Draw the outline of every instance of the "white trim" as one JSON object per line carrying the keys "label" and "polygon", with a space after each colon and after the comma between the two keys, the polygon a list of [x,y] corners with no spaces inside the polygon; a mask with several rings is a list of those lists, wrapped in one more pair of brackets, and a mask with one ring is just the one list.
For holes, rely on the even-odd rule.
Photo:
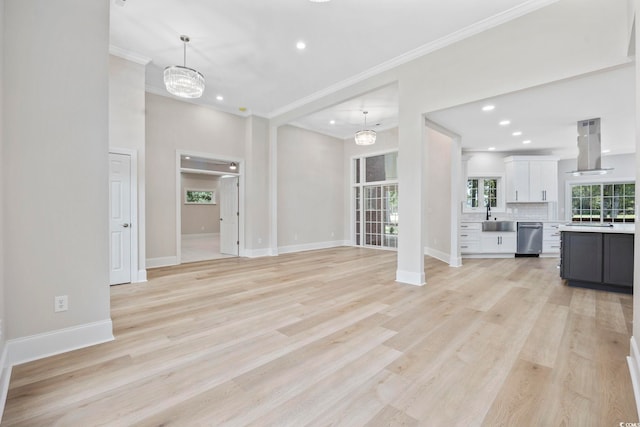
{"label": "white trim", "polygon": [[5,343],[0,361],[0,365],[2,369],[0,380],[0,422],[3,415],[9,388],[12,369],[12,366],[7,365],[6,361],[8,352],[6,343]]}
{"label": "white trim", "polygon": [[462,257],[460,256],[456,256],[452,254],[449,261],[449,266],[452,267],[461,267],[462,265]]}
{"label": "white trim", "polygon": [[94,345],[114,340],[112,329],[112,323],[111,319],[94,322],[57,330],[34,335],[10,340],[6,342],[7,350],[7,358],[5,363],[9,366],[12,366]]}
{"label": "white trim", "polygon": [[630,354],[627,358],[634,394],[639,419],[640,417],[640,353],[638,350],[637,344],[633,335],[630,340]]}
{"label": "white trim", "polygon": [[585,176],[584,180],[575,179],[579,177],[574,177],[570,180],[565,180],[565,190],[564,217],[567,221],[571,221],[572,217],[572,194],[571,185],[597,185],[615,183],[636,183],[636,177],[615,177],[599,175],[600,176]]}
{"label": "white trim", "polygon": [[419,273],[397,270],[396,273],[396,282],[410,285],[421,286],[425,286],[425,272]]}
{"label": "white trim", "polygon": [[293,253],[298,252],[313,250],[332,248],[336,247],[349,246],[349,242],[345,240],[334,241],[320,242],[280,247],[278,249],[279,254]]}
{"label": "white trim", "polygon": [[250,258],[256,258],[270,256],[272,255],[270,249],[268,248],[264,248],[262,249],[245,249],[244,256]]}
{"label": "white trim", "polygon": [[137,150],[124,148],[110,147],[109,154],[126,155],[130,156],[130,206],[131,228],[131,268],[130,275],[132,284],[146,280],[146,271],[142,280],[139,272],[144,270],[145,266],[139,266],[140,242],[144,242],[143,237],[138,234],[144,231],[144,227],[140,226],[138,211],[139,198],[138,193],[138,159]]}
{"label": "white trim", "polygon": [[506,253],[502,254],[496,253],[482,253],[468,254],[464,254],[463,253],[462,258],[477,259],[485,259],[498,258],[515,258],[515,252],[513,253]]}
{"label": "white trim", "polygon": [[146,262],[147,268],[156,268],[161,267],[178,265],[178,260],[176,256],[168,256],[170,257],[147,258]]}
{"label": "white trim", "polygon": [[113,45],[109,45],[109,52],[110,54],[132,62],[145,66],[151,62],[152,58],[129,51],[118,47]]}
{"label": "white trim", "polygon": [[424,255],[437,259],[443,262],[448,263],[451,255],[448,253],[443,252],[432,248],[424,247]]}
{"label": "white trim", "polygon": [[541,8],[557,2],[559,0],[530,0],[501,13],[468,26],[446,36],[426,44],[379,65],[372,67],[365,71],[291,103],[269,113],[266,118],[271,119],[294,110],[329,95],[354,85],[365,80],[382,73],[455,43],[529,13]]}
{"label": "white trim", "polygon": [[147,280],[147,274],[146,270],[139,270],[138,273],[138,279],[137,283],[146,282]]}
{"label": "white trim", "polygon": [[271,256],[278,256],[278,251],[278,173],[277,169],[278,165],[278,128],[275,126],[269,126],[269,133],[269,200],[269,251]]}
{"label": "white trim", "polygon": [[220,232],[216,232],[214,233],[201,233],[185,234],[181,235],[183,236],[187,236],[196,238],[196,237],[200,238],[205,237],[210,237],[214,238],[217,236],[219,237]]}

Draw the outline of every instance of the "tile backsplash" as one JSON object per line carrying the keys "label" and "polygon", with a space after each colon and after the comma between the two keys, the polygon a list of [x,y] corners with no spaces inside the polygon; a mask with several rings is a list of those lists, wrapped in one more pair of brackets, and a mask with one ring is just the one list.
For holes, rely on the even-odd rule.
{"label": "tile backsplash", "polygon": [[[527,220],[548,221],[557,220],[557,212],[556,203],[510,203],[506,205],[506,212],[491,212],[491,219],[496,218],[500,220]],[[485,213],[478,212],[476,213],[462,213],[461,221],[481,221],[486,219]]]}

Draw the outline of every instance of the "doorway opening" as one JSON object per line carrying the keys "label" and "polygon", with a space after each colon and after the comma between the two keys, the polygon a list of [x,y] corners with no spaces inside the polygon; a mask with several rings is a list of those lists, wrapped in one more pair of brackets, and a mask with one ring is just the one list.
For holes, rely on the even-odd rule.
{"label": "doorway opening", "polygon": [[230,257],[240,256],[240,161],[178,153],[177,159],[179,163],[177,181],[177,251],[179,264],[211,260]]}

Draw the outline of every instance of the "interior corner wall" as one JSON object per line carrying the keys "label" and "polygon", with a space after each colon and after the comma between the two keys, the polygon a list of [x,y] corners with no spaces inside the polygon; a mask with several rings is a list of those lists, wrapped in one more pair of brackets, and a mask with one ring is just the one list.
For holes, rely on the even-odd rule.
{"label": "interior corner wall", "polygon": [[176,150],[195,152],[221,158],[243,159],[245,147],[246,118],[226,113],[210,108],[185,102],[168,97],[146,93],[146,176],[146,220],[147,228],[146,241],[147,265],[153,265],[148,261],[158,259],[164,260],[177,258],[176,247],[176,203]]}
{"label": "interior corner wall", "polygon": [[109,147],[133,150],[137,153],[137,192],[138,196],[137,213],[137,224],[133,225],[137,228],[138,246],[138,269],[144,272],[146,264],[146,251],[145,184],[145,98],[146,66],[109,54]]}
{"label": "interior corner wall", "polygon": [[181,194],[184,195],[186,189],[205,190],[212,190],[216,192],[216,204],[188,204],[184,203],[184,199],[180,201],[181,205],[181,231],[182,235],[189,234],[208,234],[220,232],[220,204],[218,190],[219,177],[214,175],[183,173],[181,175]]}
{"label": "interior corner wall", "polygon": [[448,209],[442,207],[451,207],[451,150],[452,138],[433,129],[426,127],[426,139],[425,162],[426,166],[425,183],[425,193],[427,202],[425,206],[425,253],[448,263],[450,259],[451,249],[451,215]]}
{"label": "interior corner wall", "polygon": [[278,204],[278,251],[285,252],[342,245],[344,233],[344,157],[343,140],[291,126],[283,126],[278,129],[278,180],[277,184]]}
{"label": "interior corner wall", "polygon": [[[11,185],[4,186],[4,247],[12,249],[4,257],[7,336],[9,340],[37,335],[49,337],[52,331],[103,323],[111,335],[109,279],[108,210],[108,83],[109,3],[103,0],[10,0],[5,2],[4,37],[3,113],[4,118],[3,175]],[[54,313],[54,296],[68,295],[68,311]]]}

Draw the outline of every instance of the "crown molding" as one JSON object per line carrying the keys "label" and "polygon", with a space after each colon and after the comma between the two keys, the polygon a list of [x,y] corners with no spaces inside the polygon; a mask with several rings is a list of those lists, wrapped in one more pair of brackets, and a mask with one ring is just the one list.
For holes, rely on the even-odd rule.
{"label": "crown molding", "polygon": [[109,45],[109,53],[113,55],[132,62],[145,66],[153,60],[151,58],[123,49],[113,45]]}
{"label": "crown molding", "polygon": [[266,117],[272,119],[351,86],[381,73],[387,71],[438,50],[462,40],[512,20],[559,1],[560,0],[531,0],[491,17],[480,21],[432,42],[428,43],[361,73],[339,82],[275,110],[271,111]]}

